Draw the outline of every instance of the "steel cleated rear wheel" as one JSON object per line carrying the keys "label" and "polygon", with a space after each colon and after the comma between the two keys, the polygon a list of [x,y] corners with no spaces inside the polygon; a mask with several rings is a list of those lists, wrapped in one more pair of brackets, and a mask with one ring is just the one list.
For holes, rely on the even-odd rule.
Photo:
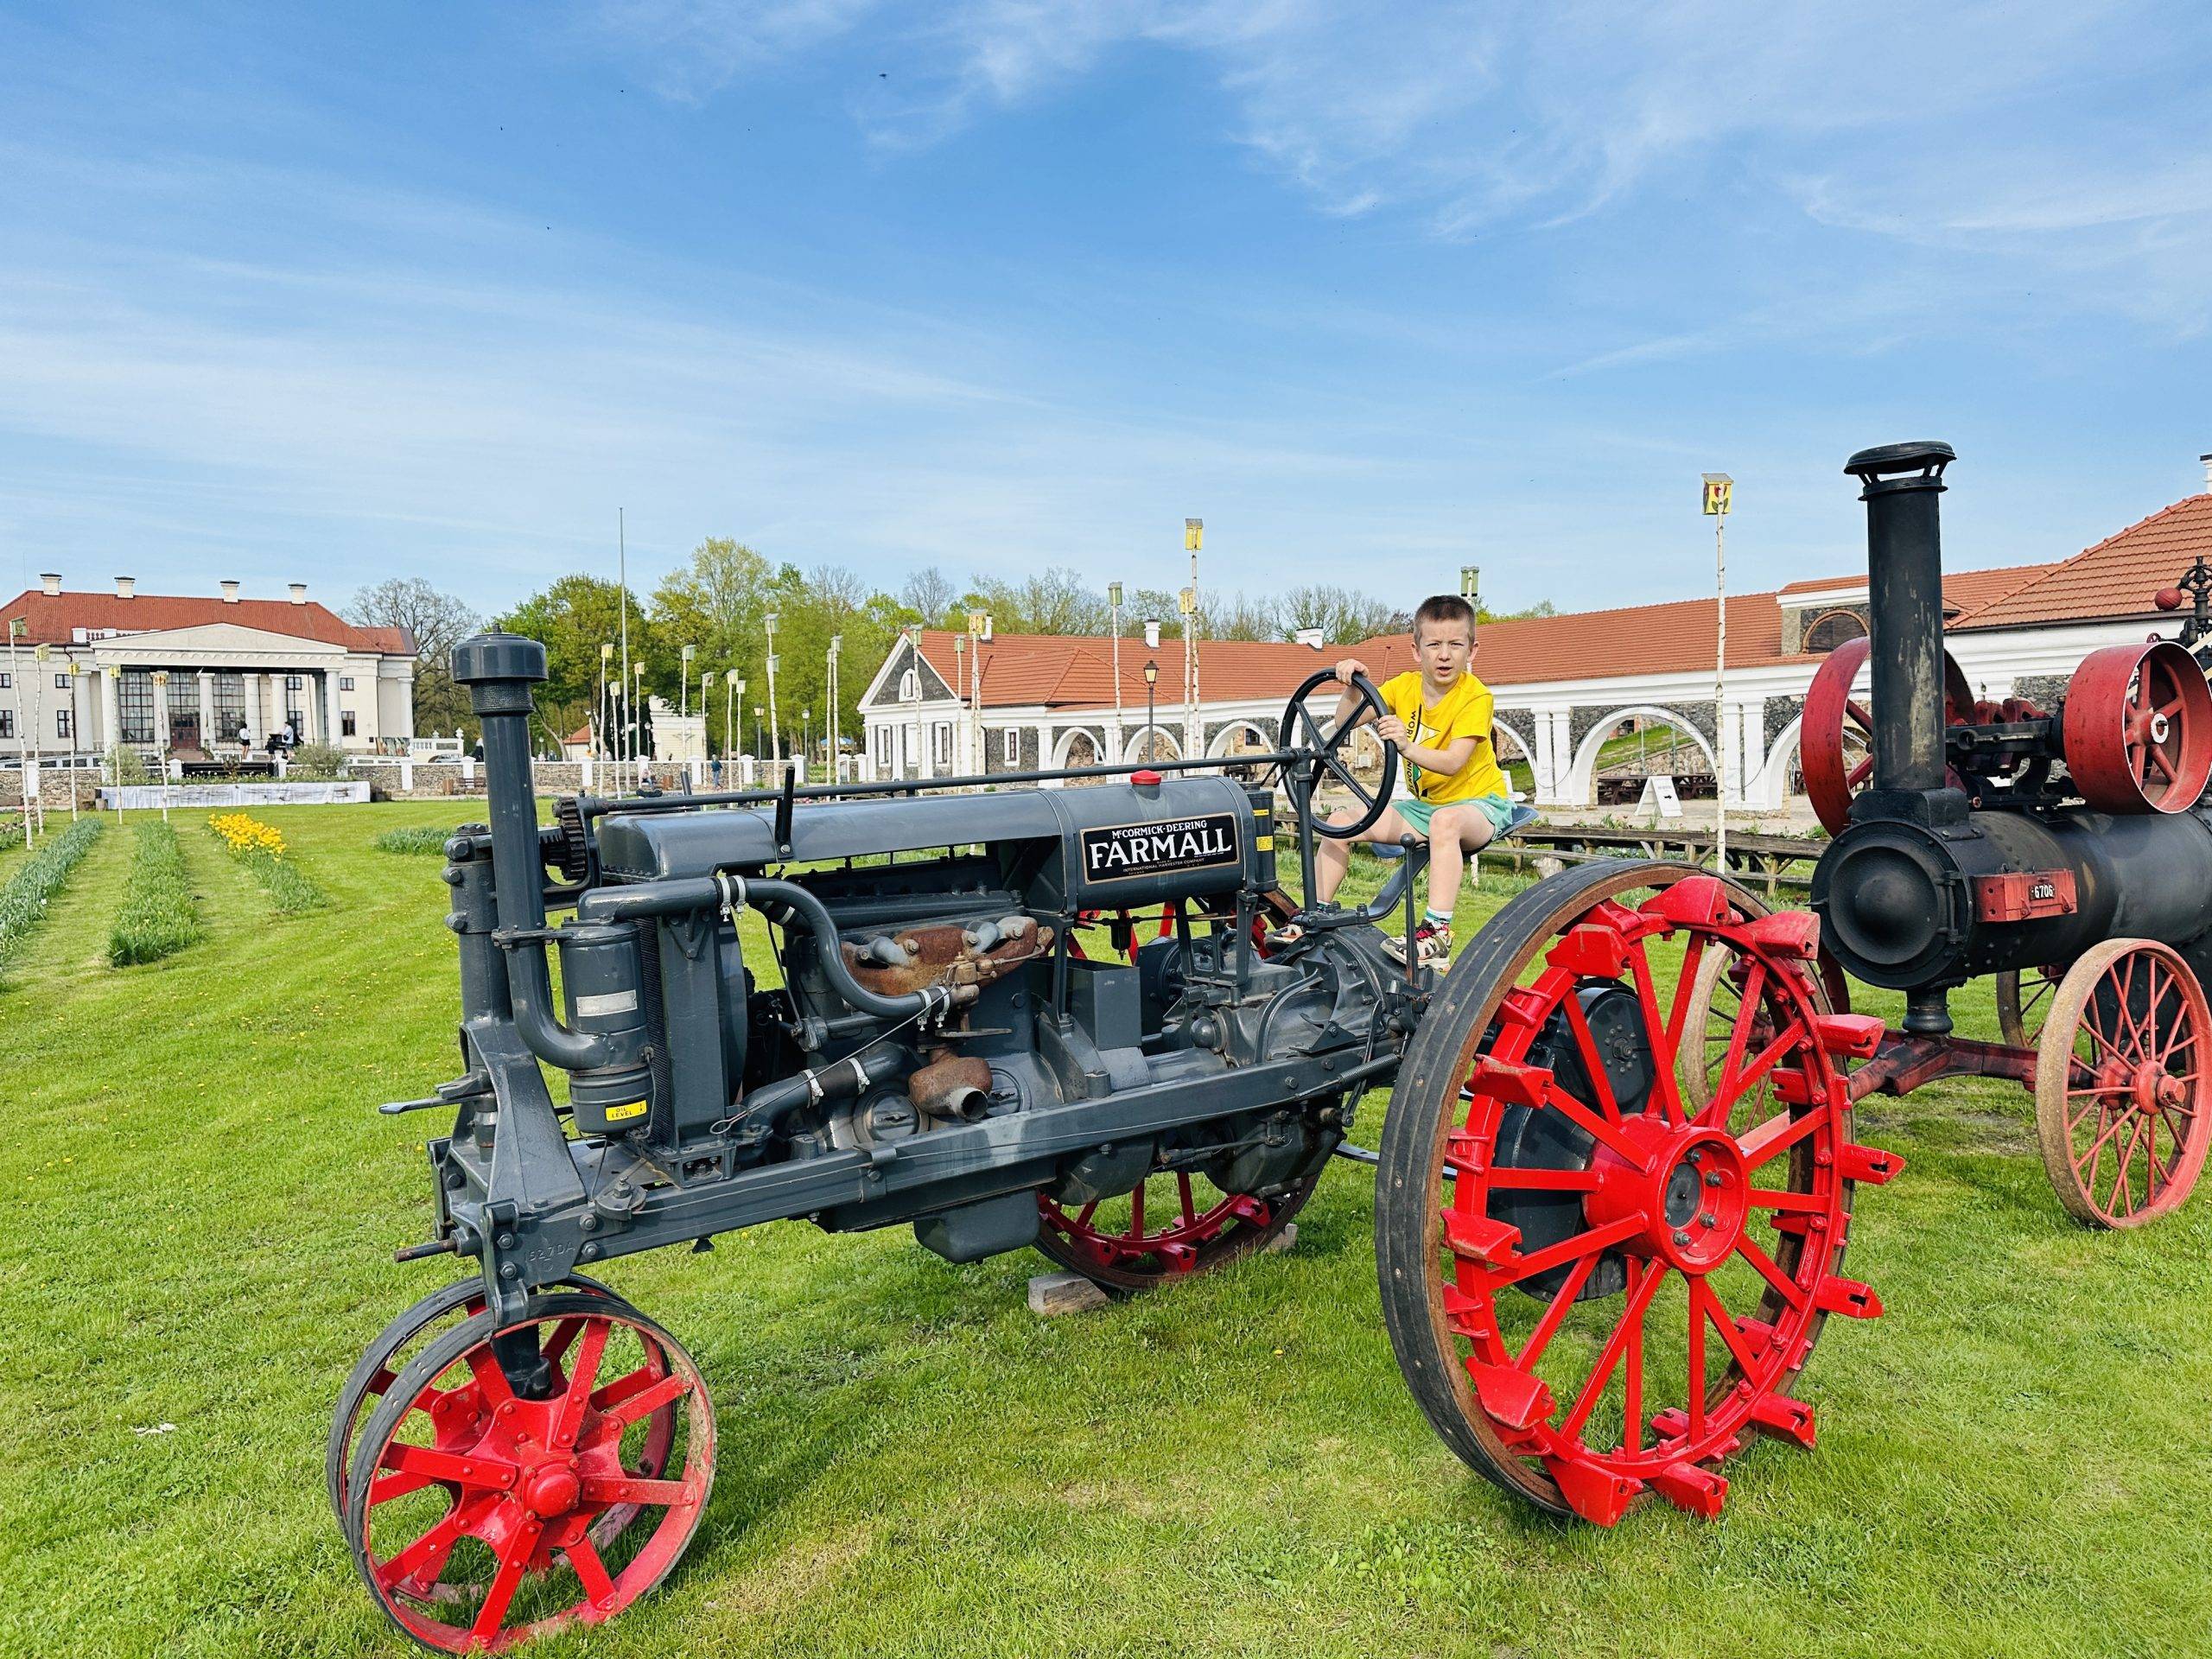
{"label": "steel cleated rear wheel", "polygon": [[557,1292],[532,1296],[520,1319],[505,1325],[483,1312],[435,1339],[397,1376],[362,1427],[347,1484],[344,1526],[358,1570],[385,1614],[413,1640],[444,1652],[497,1651],[572,1624],[602,1624],[668,1576],[697,1528],[714,1478],[715,1433],[710,1405],[696,1365],[667,1332],[626,1303],[597,1294]]}
{"label": "steel cleated rear wheel", "polygon": [[[1685,864],[1606,861],[1535,883],[1500,912],[1462,954],[1414,1037],[1386,1121],[1378,1172],[1377,1249],[1382,1306],[1395,1350],[1415,1397],[1447,1445],[1503,1489],[1547,1510],[1608,1526],[1653,1494],[1700,1515],[1716,1514],[1728,1489],[1719,1465],[1759,1433],[1812,1444],[1814,1413],[1790,1393],[1829,1313],[1872,1318],[1882,1310],[1873,1291],[1840,1274],[1855,1184],[1888,1180],[1902,1165],[1893,1155],[1856,1144],[1840,1058],[1873,1051],[1880,1022],[1827,1009],[1816,982],[1817,922],[1805,912],[1769,914],[1742,888]],[[1733,988],[1738,1008],[1701,1106],[1684,1099],[1682,1068],[1699,1071],[1702,1033],[1689,1022],[1701,969]]]}

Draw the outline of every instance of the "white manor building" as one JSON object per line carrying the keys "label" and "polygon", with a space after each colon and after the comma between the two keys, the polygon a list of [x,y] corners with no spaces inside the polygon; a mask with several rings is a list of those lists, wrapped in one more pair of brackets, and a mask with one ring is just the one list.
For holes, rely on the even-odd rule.
{"label": "white manor building", "polygon": [[[1808,683],[1831,649],[1866,632],[1867,583],[1864,573],[1729,598],[1726,691],[1715,722],[1716,602],[1710,598],[1484,625],[1473,667],[1496,693],[1500,760],[1525,766],[1529,791],[1540,804],[1598,804],[1601,749],[1623,732],[1666,729],[1688,771],[1722,776],[1731,804],[1767,810],[1802,792],[1798,765],[1799,718]],[[1402,635],[1333,645],[1201,641],[1196,706],[1185,703],[1182,642],[1122,639],[1116,679],[1114,641],[1093,637],[1004,636],[980,640],[949,632],[914,630],[896,642],[861,700],[868,771],[876,777],[927,777],[1079,766],[1105,760],[1222,755],[1272,747],[1287,696],[1306,676],[1347,654],[1362,658],[1379,679],[1414,665]],[[1945,578],[1947,645],[1980,698],[2019,696],[2048,707],[2083,657],[2096,647],[2177,632],[2178,618],[2152,602],[2201,556],[2212,560],[2212,456],[2206,487],[2063,562],[1951,572]],[[1143,669],[1149,660],[1159,669],[1149,722]]]}
{"label": "white manor building", "polygon": [[236,753],[241,728],[256,748],[289,723],[301,742],[327,742],[352,751],[405,751],[413,735],[414,641],[406,629],[355,626],[307,597],[305,584],[292,583],[286,600],[242,599],[236,582],[223,582],[219,597],[140,594],[132,578],[117,577],[111,594],[67,590],[52,573],[0,608],[12,645],[0,668],[0,757],[13,760],[25,745],[42,760],[105,752],[118,743],[188,760]]}

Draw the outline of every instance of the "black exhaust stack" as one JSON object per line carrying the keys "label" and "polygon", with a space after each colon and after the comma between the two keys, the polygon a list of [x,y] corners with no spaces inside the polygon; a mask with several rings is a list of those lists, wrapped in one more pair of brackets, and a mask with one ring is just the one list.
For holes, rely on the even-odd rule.
{"label": "black exhaust stack", "polygon": [[[1853,806],[1854,818],[1862,802],[1883,817],[1895,816],[1895,802],[1872,807],[1875,792],[1907,791],[1926,794],[1944,788],[1948,771],[1944,746],[1942,608],[1939,502],[1944,469],[1956,456],[1948,445],[1933,441],[1880,446],[1854,454],[1844,469],[1861,480],[1866,508],[1869,560],[1872,741],[1872,788]],[[1938,815],[1930,804],[1914,815],[1925,822]]]}
{"label": "black exhaust stack", "polygon": [[[499,931],[493,938],[506,950],[517,1030],[538,1058],[571,1072],[570,1099],[577,1127],[588,1134],[620,1133],[645,1127],[652,1087],[638,927],[575,923],[549,931],[544,906],[545,854],[537,822],[529,738],[534,685],[548,678],[544,646],[523,636],[490,632],[457,645],[451,661],[455,683],[467,687],[482,732]],[[556,1013],[544,947],[549,941],[560,946],[570,1024]]]}

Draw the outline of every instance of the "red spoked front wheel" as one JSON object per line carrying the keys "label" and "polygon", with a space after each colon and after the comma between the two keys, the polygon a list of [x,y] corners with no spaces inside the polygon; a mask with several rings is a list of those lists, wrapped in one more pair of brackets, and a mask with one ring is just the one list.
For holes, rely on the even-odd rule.
{"label": "red spoked front wheel", "polygon": [[[482,1311],[485,1302],[481,1279],[474,1277],[454,1282],[423,1297],[391,1321],[362,1355],[340,1389],[327,1446],[326,1486],[334,1515],[344,1517],[346,1484],[358,1427],[373,1402],[386,1393],[411,1355],[439,1332]],[[613,1297],[616,1294],[600,1281],[582,1274],[570,1274],[559,1281],[558,1288]]]}
{"label": "red spoked front wheel", "polygon": [[2196,975],[2175,950],[2148,940],[2119,939],[2100,943],[2075,963],[2058,983],[2038,1040],[2036,1092],[2039,1146],[2056,1193],[2070,1215],[2094,1227],[2126,1228],[2142,1225],[2177,1208],[2188,1198],[2212,1145],[2212,1013]]}
{"label": "red spoked front wheel", "polygon": [[[1763,916],[1751,894],[1690,866],[1607,861],[1537,883],[1503,910],[1463,954],[1416,1035],[1386,1121],[1378,1178],[1377,1249],[1386,1324],[1414,1395],[1449,1445],[1500,1486],[1546,1509],[1609,1526],[1648,1493],[1702,1514],[1716,1513],[1727,1489],[1718,1466],[1759,1433],[1812,1443],[1813,1414],[1789,1392],[1830,1312],[1871,1318],[1881,1310],[1872,1290],[1840,1274],[1855,1182],[1888,1180],[1900,1161],[1855,1143],[1840,1056],[1870,1052],[1881,1029],[1873,1019],[1826,1012],[1815,982],[1817,925],[1802,912]],[[1684,1098],[1683,1071],[1707,1073],[1691,1010],[1716,952],[1739,996],[1702,1105]]]}
{"label": "red spoked front wheel", "polygon": [[484,1313],[436,1339],[400,1373],[361,1428],[346,1492],[345,1527],[359,1572],[385,1611],[412,1639],[442,1651],[498,1650],[569,1624],[605,1622],[668,1575],[696,1529],[713,1481],[715,1438],[710,1404],[696,1364],[665,1332],[627,1304],[586,1293],[534,1295],[519,1319],[503,1325]]}

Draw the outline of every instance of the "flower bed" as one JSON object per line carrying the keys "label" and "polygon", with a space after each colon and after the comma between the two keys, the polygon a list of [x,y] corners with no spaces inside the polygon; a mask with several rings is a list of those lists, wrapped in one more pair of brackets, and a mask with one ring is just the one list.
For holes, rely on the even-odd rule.
{"label": "flower bed", "polygon": [[241,811],[210,815],[209,826],[232,855],[250,870],[277,911],[290,914],[319,907],[328,902],[321,889],[288,857],[286,846],[280,830]]}

